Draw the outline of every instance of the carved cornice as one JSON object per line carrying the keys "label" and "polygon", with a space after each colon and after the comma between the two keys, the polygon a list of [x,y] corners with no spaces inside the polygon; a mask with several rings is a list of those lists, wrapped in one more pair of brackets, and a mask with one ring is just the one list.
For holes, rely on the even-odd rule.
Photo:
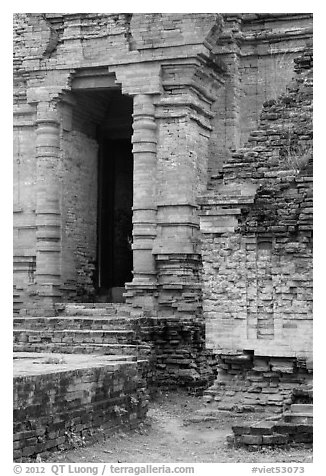
{"label": "carved cornice", "polygon": [[211,59],[208,61],[202,57],[198,57],[194,58],[189,58],[188,62],[182,61],[183,62],[175,61],[162,64],[162,72],[161,76],[162,80],[162,84],[164,91],[169,91],[174,92],[191,89],[197,93],[200,99],[211,104],[216,98],[216,91],[224,82],[224,75],[218,64]]}
{"label": "carved cornice", "polygon": [[[260,45],[264,45],[265,49],[261,49],[259,55],[270,54],[265,45],[277,44],[278,48],[282,50],[280,43],[294,40],[299,41],[309,40],[313,36],[312,14],[299,14],[295,13],[269,14],[223,14],[224,24],[224,28],[216,42],[213,51],[220,54],[224,54],[230,52],[235,52],[242,56],[249,55],[245,47],[256,47]],[[293,44],[290,49],[293,50]]]}

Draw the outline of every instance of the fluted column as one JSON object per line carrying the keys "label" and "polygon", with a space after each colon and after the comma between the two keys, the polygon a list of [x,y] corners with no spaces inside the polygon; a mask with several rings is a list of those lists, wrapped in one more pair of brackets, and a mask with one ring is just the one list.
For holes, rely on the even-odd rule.
{"label": "fluted column", "polygon": [[152,253],[153,245],[153,241],[156,235],[156,211],[155,190],[156,168],[156,150],[157,146],[156,127],[154,113],[155,113],[151,95],[139,95],[134,96],[133,128],[134,132],[132,137],[134,161],[134,191],[133,214],[133,239],[134,283],[154,283],[156,279],[155,259]]}
{"label": "fluted column", "polygon": [[37,176],[36,191],[37,195],[36,204],[36,223],[37,227],[36,238],[36,282],[39,295],[43,298],[44,305],[50,307],[54,300],[59,297],[58,286],[60,284],[61,268],[61,207],[60,203],[59,164],[60,133],[58,116],[56,111],[50,109],[48,104],[43,102],[38,104],[36,138],[36,158]]}

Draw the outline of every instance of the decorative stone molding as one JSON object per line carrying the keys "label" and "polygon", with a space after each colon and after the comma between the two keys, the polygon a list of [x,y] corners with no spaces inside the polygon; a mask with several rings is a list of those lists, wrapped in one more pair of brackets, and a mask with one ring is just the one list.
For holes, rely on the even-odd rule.
{"label": "decorative stone molding", "polygon": [[50,109],[49,104],[41,102],[38,105],[36,128],[36,148],[37,176],[36,193],[37,197],[36,206],[36,224],[37,228],[36,235],[36,283],[40,294],[45,298],[55,299],[59,294],[56,288],[60,285],[61,265],[61,219],[60,186],[57,173],[59,162],[60,138],[60,123],[57,112]]}
{"label": "decorative stone molding", "polygon": [[133,217],[133,239],[134,261],[134,276],[135,280],[139,279],[153,281],[156,275],[154,256],[152,255],[153,241],[156,235],[156,216],[155,193],[156,163],[156,148],[157,142],[156,133],[155,112],[152,98],[148,95],[135,95],[134,100],[133,126],[134,132],[132,137],[134,160],[134,194]]}
{"label": "decorative stone molding", "polygon": [[156,196],[155,192],[156,186],[156,150],[157,144],[155,114],[152,95],[139,94],[134,96],[133,128],[134,132],[132,138],[134,162],[134,190],[133,213],[133,271],[134,277],[132,283],[127,284],[127,299],[133,296],[133,304],[137,303],[136,294],[140,295],[140,300],[143,304],[146,299],[141,295],[151,293],[151,303],[155,302],[156,272],[156,266],[153,252],[153,241],[156,236]]}
{"label": "decorative stone molding", "polygon": [[115,73],[116,77],[116,83],[121,85],[122,93],[134,96],[137,95],[149,95],[160,94],[162,90],[161,81],[161,66],[159,62],[143,62],[138,63],[134,63],[123,65],[108,66],[109,73]]}

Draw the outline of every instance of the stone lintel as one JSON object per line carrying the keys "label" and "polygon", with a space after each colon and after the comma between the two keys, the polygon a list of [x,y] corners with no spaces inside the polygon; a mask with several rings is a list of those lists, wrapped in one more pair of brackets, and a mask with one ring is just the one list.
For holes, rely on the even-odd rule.
{"label": "stone lintel", "polygon": [[161,93],[161,82],[160,71],[161,67],[159,63],[153,62],[151,63],[131,63],[122,65],[110,66],[108,68],[109,72],[116,73],[116,81],[117,85],[121,85],[122,93],[134,96],[139,95],[153,95]]}
{"label": "stone lintel", "polygon": [[78,76],[73,79],[71,85],[71,90],[105,90],[109,89],[120,90],[120,85],[116,83],[116,79],[114,73],[103,75],[96,75],[96,70],[94,73],[90,73],[90,76]]}

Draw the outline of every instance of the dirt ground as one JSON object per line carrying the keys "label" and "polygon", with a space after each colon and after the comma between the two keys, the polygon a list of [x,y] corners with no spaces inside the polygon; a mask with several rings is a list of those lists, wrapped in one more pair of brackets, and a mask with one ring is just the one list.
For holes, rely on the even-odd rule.
{"label": "dirt ground", "polygon": [[120,431],[113,434],[104,433],[98,442],[74,449],[52,454],[45,462],[80,463],[84,462],[107,463],[173,463],[177,462],[198,463],[276,463],[280,462],[295,463],[312,463],[312,449],[303,446],[299,446],[283,449],[264,449],[257,451],[251,451],[229,447],[226,442],[226,436],[232,433],[231,426],[244,421],[258,421],[263,418],[256,414],[230,414],[226,412],[213,420],[206,420],[195,412],[204,408],[202,397],[190,396],[183,392],[176,392],[162,393],[151,401],[147,419],[138,429]]}

